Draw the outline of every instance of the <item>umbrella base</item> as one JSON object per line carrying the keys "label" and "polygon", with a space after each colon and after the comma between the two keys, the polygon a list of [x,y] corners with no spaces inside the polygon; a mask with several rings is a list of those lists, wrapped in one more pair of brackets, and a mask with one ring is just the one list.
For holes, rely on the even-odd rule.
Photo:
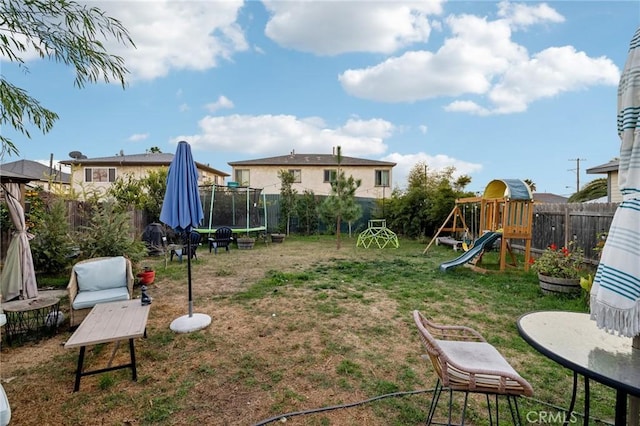
{"label": "umbrella base", "polygon": [[180,317],[172,321],[170,325],[170,329],[175,332],[180,333],[187,333],[205,328],[211,323],[211,317],[205,314],[195,313],[191,315],[193,316],[185,315]]}

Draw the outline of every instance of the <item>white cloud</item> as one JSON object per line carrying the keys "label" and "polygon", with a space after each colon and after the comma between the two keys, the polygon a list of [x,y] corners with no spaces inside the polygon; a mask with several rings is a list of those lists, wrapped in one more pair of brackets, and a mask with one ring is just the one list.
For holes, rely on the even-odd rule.
{"label": "white cloud", "polygon": [[501,2],[498,13],[503,18],[494,20],[470,15],[451,15],[444,21],[452,34],[436,52],[424,50],[409,51],[369,67],[345,70],[338,78],[344,90],[352,96],[382,102],[413,102],[440,97],[461,97],[473,95],[475,99],[455,99],[444,110],[482,115],[524,112],[530,103],[565,92],[579,90],[598,85],[618,85],[619,71],[613,61],[605,57],[592,58],[570,46],[552,47],[530,55],[526,48],[512,40],[513,31],[536,24],[561,22],[565,19],[545,3],[533,6]]}
{"label": "white cloud", "polygon": [[413,167],[420,162],[424,162],[431,171],[439,171],[451,166],[455,167],[454,178],[464,175],[470,175],[473,179],[473,174],[482,171],[482,165],[461,160],[442,154],[430,155],[423,152],[419,152],[414,154],[409,154],[391,153],[381,158],[380,160],[394,162],[397,164],[393,170],[393,177],[394,187],[405,188],[407,184],[408,175]]}
{"label": "white cloud", "polygon": [[255,116],[234,114],[226,116],[207,116],[199,121],[200,133],[196,135],[184,135],[176,137],[174,141],[187,140],[196,149],[215,152],[242,152],[254,156],[266,156],[281,155],[294,149],[299,152],[310,153],[331,153],[333,147],[340,145],[345,155],[369,157],[384,154],[388,148],[384,140],[393,134],[394,126],[383,119],[349,119],[344,125],[334,128],[328,127],[320,117],[299,118],[291,115],[261,115]]}
{"label": "white cloud", "polygon": [[205,107],[209,112],[215,112],[221,109],[230,109],[234,107],[234,103],[222,94],[215,102],[206,104]]}
{"label": "white cloud", "polygon": [[148,133],[143,133],[145,134],[134,134],[129,137],[128,140],[134,142],[142,141],[148,139],[149,135]]}
{"label": "white cloud", "polygon": [[441,13],[443,0],[437,0],[424,2],[330,1],[290,1],[270,0],[263,3],[271,15],[264,34],[282,46],[319,55],[336,55],[349,52],[362,52],[391,53],[414,43],[427,41],[431,31],[428,15],[437,15]]}
{"label": "white cloud", "polygon": [[243,0],[207,1],[179,1],[159,0],[153,1],[102,2],[99,6],[108,15],[119,19],[128,31],[137,48],[125,48],[114,41],[107,42],[106,46],[109,51],[124,57],[127,68],[131,71],[128,81],[149,80],[168,75],[173,70],[203,70],[216,67],[221,59],[229,60],[235,52],[248,50],[248,45],[242,30],[236,22],[239,11],[243,5]]}

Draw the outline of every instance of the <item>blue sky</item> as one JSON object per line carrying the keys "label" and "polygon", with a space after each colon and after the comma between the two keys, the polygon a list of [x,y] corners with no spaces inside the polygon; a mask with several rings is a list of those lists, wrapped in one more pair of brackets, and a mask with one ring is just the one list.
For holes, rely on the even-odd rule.
{"label": "blue sky", "polygon": [[229,173],[231,161],[296,153],[329,153],[340,144],[344,155],[395,162],[393,185],[404,186],[409,169],[422,160],[434,171],[448,165],[473,178],[468,190],[482,191],[492,179],[520,178],[534,180],[538,191],[569,195],[577,189],[576,158],[580,158],[580,186],[603,175],[587,175],[583,171],[619,156],[619,141],[616,131],[616,89],[632,35],[640,23],[640,1],[552,1],[548,2],[438,1],[234,1],[132,1],[91,2],[124,23],[138,48],[126,49],[110,40],[105,43],[113,53],[123,56],[130,71],[127,89],[106,82],[75,89],[72,69],[33,57],[27,63],[28,73],[2,60],[2,77],[23,88],[60,116],[52,131],[44,135],[34,129],[30,141],[8,128],[1,129],[16,142],[21,157],[3,157],[0,161],[65,159],[75,150],[92,157],[142,153],[153,145],[173,153],[179,140],[190,142],[195,160]]}

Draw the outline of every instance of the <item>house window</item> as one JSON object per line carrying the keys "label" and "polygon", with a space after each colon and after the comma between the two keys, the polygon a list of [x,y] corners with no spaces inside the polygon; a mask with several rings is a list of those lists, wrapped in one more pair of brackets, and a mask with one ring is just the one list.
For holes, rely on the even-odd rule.
{"label": "house window", "polygon": [[375,170],[375,186],[388,187],[389,187],[389,171],[387,170]]}
{"label": "house window", "polygon": [[248,169],[239,169],[235,170],[235,181],[241,186],[249,186],[250,182],[250,170]]}
{"label": "house window", "polygon": [[115,182],[116,178],[116,168],[85,168],[85,182]]}
{"label": "house window", "polygon": [[324,172],[324,182],[333,182],[337,180],[337,170],[335,169],[325,169]]}
{"label": "house window", "polygon": [[288,172],[289,173],[293,175],[293,182],[296,183],[301,183],[301,169],[289,169]]}

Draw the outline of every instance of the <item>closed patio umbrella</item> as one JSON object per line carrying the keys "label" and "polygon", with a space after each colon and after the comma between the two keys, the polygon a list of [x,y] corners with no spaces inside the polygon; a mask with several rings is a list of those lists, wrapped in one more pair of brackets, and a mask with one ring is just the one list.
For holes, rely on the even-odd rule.
{"label": "closed patio umbrella", "polygon": [[[617,129],[621,141],[620,150],[618,183],[623,198],[614,215],[593,283],[590,302],[591,318],[596,321],[598,327],[623,336],[633,338],[633,347],[640,352],[640,27],[632,38],[628,55],[618,88]],[[635,398],[632,402],[632,424],[638,424],[637,414],[638,406]]]}
{"label": "closed patio umbrella", "polygon": [[[177,231],[189,234],[193,228],[199,226],[204,216],[198,189],[198,171],[192,156],[190,145],[184,141],[179,141],[176,153],[169,167],[166,191],[160,215],[160,220]],[[211,323],[211,318],[205,314],[193,313],[192,283],[191,270],[191,238],[187,238],[188,243],[187,252],[188,314],[175,319],[170,326],[173,331],[185,333],[205,328]]]}
{"label": "closed patio umbrella", "polygon": [[10,300],[19,297],[24,300],[38,297],[38,291],[32,255],[29,240],[34,237],[27,232],[24,210],[21,203],[21,196],[20,183],[3,183],[2,186],[5,192],[5,197],[12,223],[16,229],[8,248],[0,282],[0,292],[4,301]]}

